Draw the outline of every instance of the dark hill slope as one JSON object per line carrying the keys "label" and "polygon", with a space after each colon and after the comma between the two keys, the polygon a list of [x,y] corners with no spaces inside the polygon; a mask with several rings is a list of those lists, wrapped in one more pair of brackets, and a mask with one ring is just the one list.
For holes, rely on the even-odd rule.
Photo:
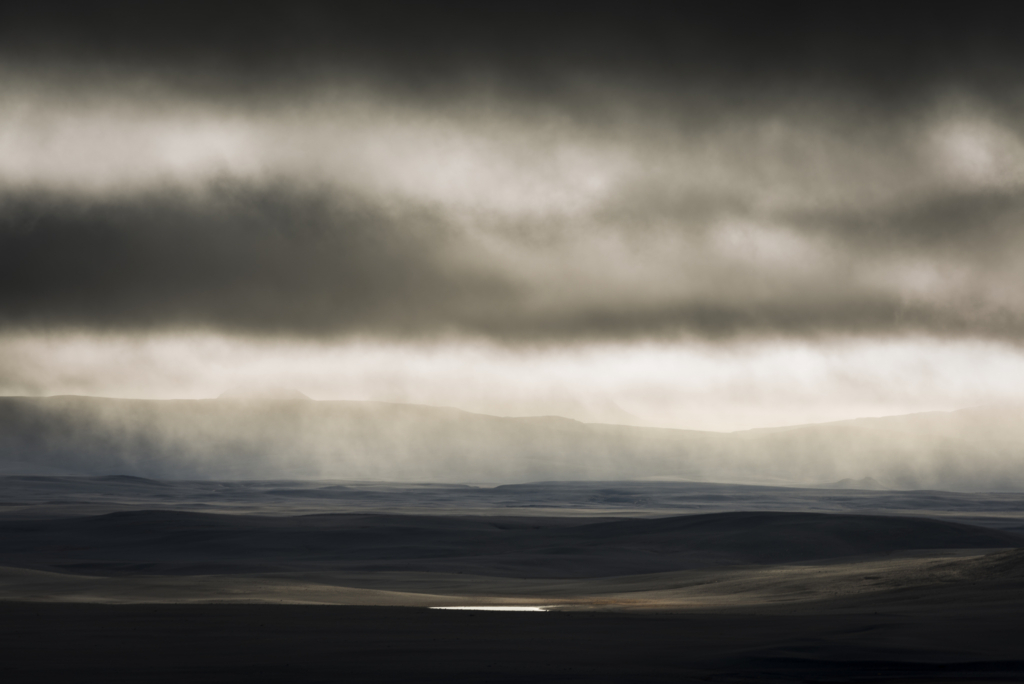
{"label": "dark hill slope", "polygon": [[729,513],[592,523],[581,520],[468,516],[326,515],[287,517],[236,516],[162,511],[140,511],[81,518],[0,522],[0,565],[100,574],[132,573],[195,574],[278,571],[403,570],[458,572],[515,577],[593,577],[748,564],[771,564],[918,549],[1002,548],[1024,546],[1024,539],[1017,534],[922,518],[796,513]]}
{"label": "dark hill slope", "polygon": [[723,562],[740,563],[782,563],[806,560],[888,553],[918,549],[988,548],[1024,546],[1024,538],[1017,534],[957,523],[910,517],[808,513],[764,512],[729,512],[648,520],[627,520],[594,524],[568,531],[581,545],[621,544],[665,552],[682,551],[693,554],[706,554]]}

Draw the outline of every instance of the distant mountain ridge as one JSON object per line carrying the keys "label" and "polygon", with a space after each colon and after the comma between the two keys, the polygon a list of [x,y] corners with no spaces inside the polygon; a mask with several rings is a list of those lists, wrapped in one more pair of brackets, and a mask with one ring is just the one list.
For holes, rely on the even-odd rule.
{"label": "distant mountain ridge", "polygon": [[836,482],[811,485],[813,487],[821,489],[846,489],[869,490],[885,490],[887,488],[872,477],[865,477],[860,479],[845,478]]}
{"label": "distant mountain ridge", "polygon": [[229,389],[218,396],[218,399],[245,400],[275,400],[279,401],[296,400],[312,400],[308,396],[293,388],[272,387],[242,387]]}
{"label": "distant mountain ridge", "polygon": [[141,400],[64,396],[44,398],[0,396],[0,471],[62,471],[96,475],[121,474],[170,479],[253,479],[300,478],[508,483],[544,480],[602,480],[661,477],[738,483],[884,487],[896,489],[1024,490],[1024,409],[1015,405],[846,421],[773,430],[723,433],[585,423],[558,417],[504,418],[439,407],[373,402],[264,399],[232,400]]}

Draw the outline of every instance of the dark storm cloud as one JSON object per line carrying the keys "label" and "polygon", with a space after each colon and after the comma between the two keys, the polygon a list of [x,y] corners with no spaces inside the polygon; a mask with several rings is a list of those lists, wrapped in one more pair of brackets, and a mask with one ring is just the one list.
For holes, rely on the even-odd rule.
{"label": "dark storm cloud", "polygon": [[1024,55],[1008,5],[969,5],[920,13],[873,3],[724,3],[673,10],[653,6],[528,3],[281,3],[272,5],[92,2],[72,4],[8,3],[0,9],[0,191],[0,319],[6,327],[137,329],[211,328],[260,334],[326,335],[360,333],[401,336],[464,333],[507,339],[627,338],[688,332],[706,336],[925,333],[1019,338],[1024,332],[1021,232],[1024,149],[1016,122],[1024,107],[1015,83],[1024,69]]}
{"label": "dark storm cloud", "polygon": [[115,328],[212,327],[264,332],[347,333],[365,328],[388,332],[413,332],[459,319],[459,311],[490,295],[494,284],[470,269],[448,274],[440,257],[447,239],[436,218],[427,212],[395,214],[352,198],[326,206],[322,197],[274,188],[228,188],[198,205],[186,198],[142,197],[126,202],[53,205],[45,202],[22,201],[0,236],[0,314],[7,323]]}
{"label": "dark storm cloud", "polygon": [[1016,258],[1016,252],[1021,246],[1021,227],[1024,223],[1024,194],[1016,189],[983,189],[975,191],[956,191],[924,198],[911,198],[900,204],[882,209],[876,207],[863,211],[848,209],[844,211],[807,211],[789,217],[793,222],[809,231],[828,234],[849,248],[863,253],[918,254],[925,256],[945,255],[964,260],[976,259],[983,263]]}
{"label": "dark storm cloud", "polygon": [[259,90],[260,79],[285,80],[316,78],[325,73],[364,73],[401,88],[460,88],[466,80],[486,75],[546,98],[564,95],[566,73],[588,74],[597,78],[686,91],[703,86],[717,89],[734,82],[745,90],[733,94],[740,104],[751,88],[855,89],[882,97],[888,104],[952,80],[970,80],[975,87],[998,87],[1014,79],[1024,52],[1016,29],[1018,13],[1010,3],[945,3],[929,7],[879,2],[796,2],[638,3],[528,2],[506,3],[450,2],[217,2],[138,2],[99,0],[72,4],[42,0],[32,3],[5,3],[0,10],[0,46],[9,59],[80,58],[206,79],[227,76],[243,89]]}
{"label": "dark storm cloud", "polygon": [[[68,326],[104,329],[208,328],[259,334],[320,335],[362,333],[406,336],[461,332],[513,339],[629,337],[690,332],[705,335],[926,332],[1017,337],[1022,331],[1019,297],[1006,301],[990,298],[985,287],[993,254],[960,256],[950,264],[929,261],[924,292],[915,297],[901,282],[906,262],[897,255],[890,264],[878,264],[887,253],[859,240],[819,266],[759,257],[736,259],[698,241],[659,265],[649,251],[632,254],[627,249],[593,257],[586,242],[556,238],[511,257],[478,247],[472,236],[446,224],[445,215],[423,209],[380,207],[358,197],[333,198],[278,188],[226,188],[201,201],[168,195],[79,204],[21,201],[0,235],[0,316],[8,327]],[[945,268],[970,273],[951,293],[932,281]],[[1019,259],[1005,255],[997,284],[1019,282]],[[913,259],[929,259],[928,252],[913,250]]]}

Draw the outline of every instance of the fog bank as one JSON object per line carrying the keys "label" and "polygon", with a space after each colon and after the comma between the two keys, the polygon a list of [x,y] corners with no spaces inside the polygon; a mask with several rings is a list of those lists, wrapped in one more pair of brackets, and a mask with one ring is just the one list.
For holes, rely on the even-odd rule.
{"label": "fog bank", "polygon": [[320,479],[506,483],[545,480],[614,480],[671,476],[688,480],[772,484],[813,484],[871,477],[885,486],[902,489],[1013,490],[1024,488],[1020,445],[1024,431],[1020,406],[996,407],[727,434],[580,423],[562,417],[501,418],[436,407],[360,402],[318,402],[310,400],[225,399],[194,401],[151,401],[56,397],[46,399],[10,398],[0,399],[0,449],[6,461],[90,475],[121,474],[174,479]]}

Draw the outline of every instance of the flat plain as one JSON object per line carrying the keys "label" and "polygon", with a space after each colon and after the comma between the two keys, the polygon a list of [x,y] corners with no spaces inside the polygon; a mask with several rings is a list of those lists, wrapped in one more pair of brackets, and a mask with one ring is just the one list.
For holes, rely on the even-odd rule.
{"label": "flat plain", "polygon": [[[403,681],[723,681],[931,682],[1019,681],[1024,675],[1021,610],[1024,606],[1024,494],[793,488],[682,482],[555,482],[500,486],[290,481],[164,481],[122,476],[82,477],[0,477],[0,671],[6,681],[142,681],[257,682]],[[456,606],[544,607],[544,613],[431,610]]]}

